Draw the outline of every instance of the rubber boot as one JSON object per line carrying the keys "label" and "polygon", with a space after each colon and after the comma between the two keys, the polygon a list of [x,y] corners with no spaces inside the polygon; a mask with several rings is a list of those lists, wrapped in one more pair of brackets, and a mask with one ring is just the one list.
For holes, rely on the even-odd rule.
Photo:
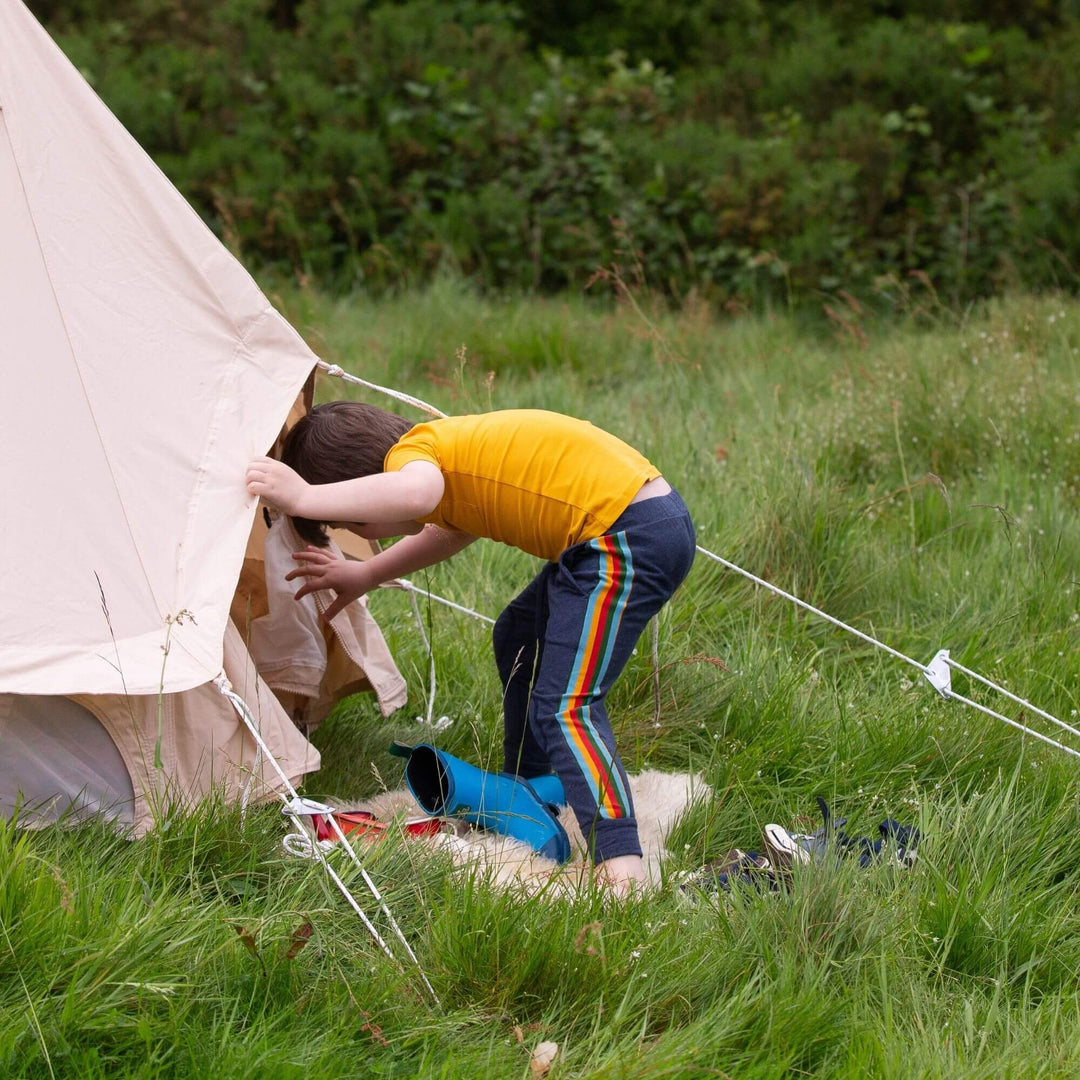
{"label": "rubber boot", "polygon": [[527,782],[543,803],[550,807],[561,807],[567,805],[564,789],[560,778],[554,773],[528,778]]}
{"label": "rubber boot", "polygon": [[[426,813],[436,816],[455,817],[525,842],[542,855],[561,863],[570,858],[570,844],[566,832],[528,781],[510,775],[487,772],[427,744],[420,744],[411,748],[405,770],[406,783],[417,802]],[[555,794],[549,781],[544,792]]]}

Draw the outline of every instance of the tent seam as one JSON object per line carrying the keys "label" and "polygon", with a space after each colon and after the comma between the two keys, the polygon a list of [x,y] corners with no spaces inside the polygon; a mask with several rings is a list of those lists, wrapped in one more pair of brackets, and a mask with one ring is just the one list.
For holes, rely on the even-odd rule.
{"label": "tent seam", "polygon": [[[217,441],[228,396],[226,392],[235,381],[241,355],[251,357],[248,341],[249,331],[260,325],[270,312],[265,307],[258,315],[248,321],[247,327],[241,332],[234,319],[233,324],[237,331],[238,338],[220,384],[220,390],[196,469],[197,479],[190,493],[184,529],[178,548],[177,570],[174,585],[177,598],[182,594],[186,570],[187,550],[194,526],[195,511],[209,471],[207,465],[213,448]],[[179,637],[175,643],[197,663],[200,658],[192,654]]]}

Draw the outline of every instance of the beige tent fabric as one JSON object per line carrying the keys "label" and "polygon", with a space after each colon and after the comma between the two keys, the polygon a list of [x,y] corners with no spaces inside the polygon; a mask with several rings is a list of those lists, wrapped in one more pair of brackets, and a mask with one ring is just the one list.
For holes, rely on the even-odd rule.
{"label": "beige tent fabric", "polygon": [[[366,597],[350,605],[325,626],[321,616],[333,598],[328,590],[295,600],[296,582],[286,582],[285,575],[296,566],[291,554],[305,546],[286,516],[276,516],[263,542],[267,612],[250,621],[249,649],[261,675],[280,696],[288,693],[295,704],[294,719],[308,731],[323,720],[338,698],[365,689],[374,689],[384,717],[403,705],[407,696],[406,685],[395,664],[377,624],[368,609]],[[332,540],[330,549],[340,555],[339,547]]]}
{"label": "beige tent fabric", "polygon": [[[310,404],[316,357],[82,79],[19,0],[0,0],[0,397],[7,454],[0,469],[5,510],[0,529],[0,689],[14,718],[27,695],[71,698],[99,719],[133,779],[136,831],[151,827],[157,807],[188,806],[215,787],[234,799],[257,760],[251,735],[212,681],[223,669],[254,715],[270,748],[293,783],[319,766],[319,755],[296,728],[256,668],[229,616],[231,606],[245,626],[269,615],[253,500],[244,489],[244,466],[271,447],[302,386],[299,410]],[[263,643],[280,659],[295,649],[307,678],[289,705],[306,723],[324,714],[339,695],[372,685],[385,712],[404,702],[404,686],[373,620],[359,607],[324,635],[318,620],[288,641]],[[44,584],[32,568],[44,536],[72,537]],[[264,797],[280,785],[275,772],[263,761],[251,786],[251,798]],[[243,563],[248,534],[256,538],[259,558]],[[160,730],[162,768],[152,765]],[[75,782],[77,760],[60,778]],[[37,749],[48,744],[43,724]],[[58,751],[50,764],[63,771]]]}
{"label": "beige tent fabric", "polygon": [[[3,518],[0,541],[0,691],[33,694],[157,694],[162,678],[162,645],[170,638],[163,684],[169,694],[206,683],[220,672],[229,610],[256,504],[243,487],[244,466],[271,446],[316,357],[99,99],[18,0],[0,0],[0,397],[4,415]],[[44,537],[72,534],[79,536],[49,568],[48,588],[28,570]]]}
{"label": "beige tent fabric", "polygon": [[[131,776],[135,795],[135,832],[140,835],[155,825],[155,816],[171,808],[189,809],[214,789],[220,789],[228,801],[236,801],[253,771],[257,746],[230,702],[210,683],[190,691],[162,696],[162,769],[154,767],[155,746],[158,736],[158,700],[156,696],[78,695],[72,697],[101,721],[116,745]],[[224,639],[224,669],[235,690],[245,699],[258,725],[261,736],[290,781],[296,786],[305,774],[320,768],[319,754],[300,733],[263,680],[259,677],[237,629],[229,622]],[[250,787],[252,800],[264,799],[281,788],[280,779],[262,756]]]}

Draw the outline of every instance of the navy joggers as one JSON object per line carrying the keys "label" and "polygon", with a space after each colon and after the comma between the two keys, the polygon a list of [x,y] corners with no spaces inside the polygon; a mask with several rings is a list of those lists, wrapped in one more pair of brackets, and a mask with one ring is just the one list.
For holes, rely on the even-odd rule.
{"label": "navy joggers", "polygon": [[596,862],[621,855],[642,854],[625,770],[620,762],[605,705],[606,693],[621,671],[645,627],[687,575],[695,555],[695,533],[682,497],[674,492],[630,505],[603,536],[567,548],[556,563],[549,563],[500,615],[493,630],[495,658],[504,690],[504,770],[528,778],[556,771]]}

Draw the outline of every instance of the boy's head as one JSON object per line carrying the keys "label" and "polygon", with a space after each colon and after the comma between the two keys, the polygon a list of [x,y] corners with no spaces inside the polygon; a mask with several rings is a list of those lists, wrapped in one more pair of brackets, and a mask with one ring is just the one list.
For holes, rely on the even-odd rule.
{"label": "boy's head", "polygon": [[[402,417],[371,405],[348,401],[338,401],[318,405],[296,423],[286,436],[281,455],[281,460],[310,484],[329,484],[383,472],[384,459],[391,448],[414,424]],[[326,546],[328,540],[324,524],[301,518],[294,518],[293,522],[302,539],[318,546]]]}

